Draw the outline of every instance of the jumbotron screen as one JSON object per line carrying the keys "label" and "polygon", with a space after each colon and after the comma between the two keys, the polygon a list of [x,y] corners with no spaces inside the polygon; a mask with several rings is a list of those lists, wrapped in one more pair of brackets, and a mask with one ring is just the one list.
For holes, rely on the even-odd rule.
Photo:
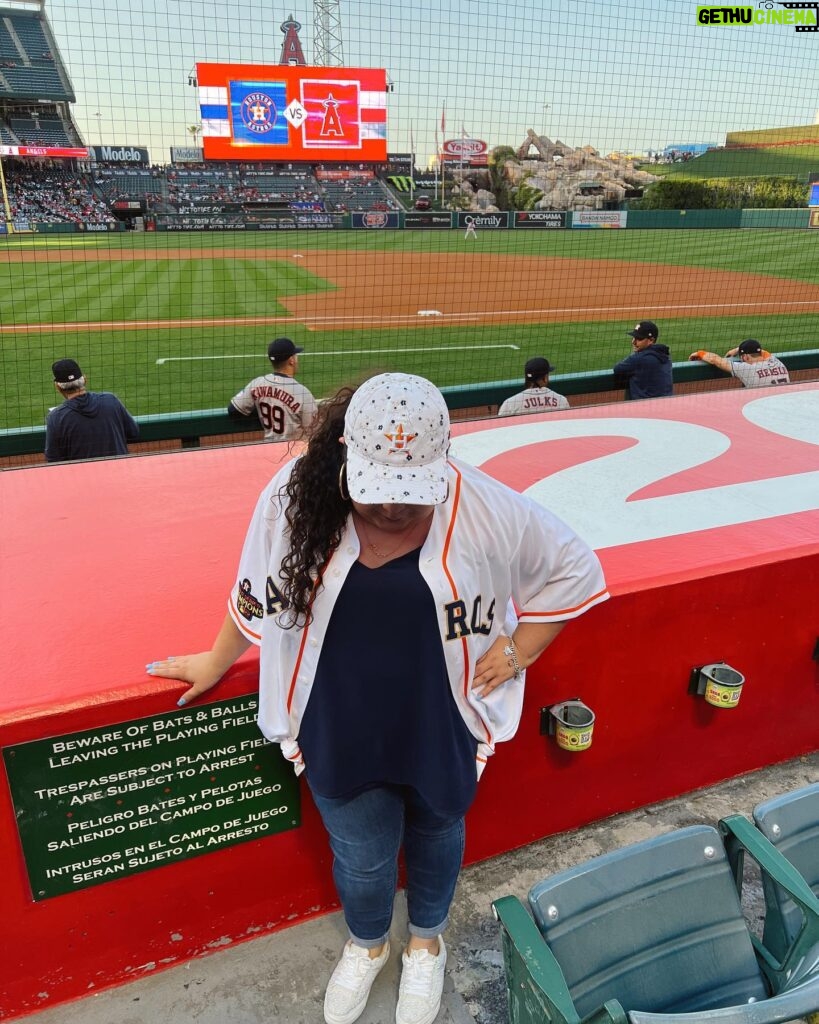
{"label": "jumbotron screen", "polygon": [[385,162],[387,158],[386,125],[386,69],[368,69],[282,65],[247,65],[198,63],[197,76],[205,159],[222,160],[333,161]]}

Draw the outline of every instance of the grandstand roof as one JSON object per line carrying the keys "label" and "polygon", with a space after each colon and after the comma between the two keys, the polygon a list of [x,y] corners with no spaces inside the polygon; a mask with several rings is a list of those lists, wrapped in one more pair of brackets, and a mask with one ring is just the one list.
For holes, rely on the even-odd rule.
{"label": "grandstand roof", "polygon": [[76,97],[66,68],[59,53],[54,36],[45,14],[43,0],[24,0],[20,3],[8,0],[0,7],[0,98],[24,101],[75,101]]}

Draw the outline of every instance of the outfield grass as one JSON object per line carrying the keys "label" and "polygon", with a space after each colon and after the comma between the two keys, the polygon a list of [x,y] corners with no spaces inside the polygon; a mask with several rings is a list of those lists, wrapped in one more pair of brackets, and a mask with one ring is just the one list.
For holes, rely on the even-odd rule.
{"label": "outfield grass", "polygon": [[[441,386],[518,378],[526,357],[547,354],[560,374],[607,368],[628,353],[627,321],[483,326],[445,326],[431,319],[418,326],[373,330],[309,331],[301,325],[242,325],[65,331],[47,324],[163,318],[275,316],[284,312],[286,295],[323,290],[332,286],[291,259],[294,254],[315,249],[429,254],[453,251],[648,262],[752,272],[819,284],[819,231],[754,231],[685,231],[481,232],[475,248],[466,251],[460,232],[333,232],[272,237],[242,234],[116,236],[12,239],[0,245],[0,280],[5,298],[2,325],[43,324],[35,333],[0,333],[0,366],[5,400],[0,427],[39,425],[55,401],[49,366],[54,359],[68,355],[80,360],[92,388],[114,390],[136,415],[221,407],[253,376],[266,370],[265,348],[269,338],[285,332],[306,348],[299,377],[320,396],[369,372],[390,369],[427,374]],[[746,336],[757,336],[774,352],[819,348],[819,310],[798,315],[679,318],[660,317],[662,338],[678,361],[700,346],[723,351]],[[36,251],[97,248],[104,252],[181,250],[192,258],[170,259],[11,263],[4,255],[14,248]],[[201,260],[192,257],[206,249],[215,251]],[[652,316],[650,308],[634,315]]]}
{"label": "outfield grass", "polygon": [[761,177],[766,176],[793,177],[806,183],[819,167],[819,145],[801,145],[797,146],[775,146],[768,148],[711,150],[686,163],[671,165],[673,169],[667,176],[675,179],[698,179],[728,177]]}

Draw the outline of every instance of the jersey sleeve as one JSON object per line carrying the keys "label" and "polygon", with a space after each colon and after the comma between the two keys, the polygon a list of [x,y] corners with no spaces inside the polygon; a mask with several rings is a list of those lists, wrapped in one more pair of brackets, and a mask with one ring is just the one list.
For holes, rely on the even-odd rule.
{"label": "jersey sleeve", "polygon": [[317,412],[318,407],[315,399],[311,392],[305,387],[300,412],[302,430],[306,432],[311,426]]}
{"label": "jersey sleeve", "polygon": [[513,401],[511,398],[504,401],[499,408],[497,414],[500,417],[504,417],[514,415]]}
{"label": "jersey sleeve", "polygon": [[604,601],[609,597],[601,565],[594,551],[564,522],[545,509],[527,500],[528,509],[517,556],[512,565],[512,581],[513,595],[521,622],[541,622],[564,621],[578,617],[595,605]]}
{"label": "jersey sleeve", "polygon": [[231,404],[242,414],[246,416],[251,415],[255,409],[255,404],[251,392],[251,384],[249,384],[235,395],[231,400]]}
{"label": "jersey sleeve", "polygon": [[271,555],[278,538],[287,525],[284,515],[284,500],[280,493],[291,468],[290,464],[279,472],[262,492],[256,506],[246,535],[238,566],[237,577],[228,600],[228,610],[237,628],[249,641],[257,645],[261,644],[261,627],[265,614],[274,614],[281,610],[279,591],[272,595],[268,581],[270,574]]}

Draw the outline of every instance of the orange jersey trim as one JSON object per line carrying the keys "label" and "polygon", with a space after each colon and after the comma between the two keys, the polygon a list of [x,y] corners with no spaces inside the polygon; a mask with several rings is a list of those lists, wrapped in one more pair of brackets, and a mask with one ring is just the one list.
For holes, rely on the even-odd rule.
{"label": "orange jersey trim", "polygon": [[[442,554],[442,567],[450,586],[454,600],[459,599],[456,585],[448,566],[448,557],[460,501],[462,475],[452,463],[448,463],[456,476],[456,480],[452,515]],[[462,650],[464,663],[464,697],[468,700],[468,693],[470,670],[470,662],[468,646],[466,637],[461,637]],[[480,718],[486,737],[486,742],[492,744],[491,736],[484,722]]]}
{"label": "orange jersey trim", "polygon": [[545,612],[532,611],[519,613],[519,618],[532,617],[536,616],[541,617],[545,616],[552,617],[557,617],[563,615],[570,614],[583,608],[602,597],[609,595],[606,587],[604,589],[591,596],[584,601],[577,605],[572,607],[555,611]]}

